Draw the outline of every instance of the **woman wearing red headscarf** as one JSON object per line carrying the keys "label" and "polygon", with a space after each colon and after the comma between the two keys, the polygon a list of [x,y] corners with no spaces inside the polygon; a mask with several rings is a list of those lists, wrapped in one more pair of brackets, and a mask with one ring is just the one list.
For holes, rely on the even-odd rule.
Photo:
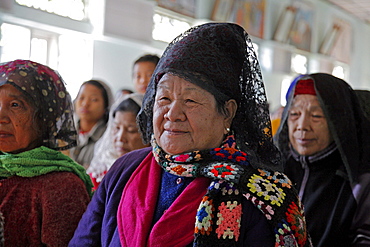
{"label": "woman wearing red headscarf", "polygon": [[370,121],[365,117],[355,93],[346,82],[329,74],[318,73],[309,75],[300,76],[291,86],[287,96],[288,100],[284,111],[281,125],[275,137],[278,145],[286,159],[284,171],[299,191],[299,195],[304,205],[308,227],[314,246],[370,246],[370,138]]}

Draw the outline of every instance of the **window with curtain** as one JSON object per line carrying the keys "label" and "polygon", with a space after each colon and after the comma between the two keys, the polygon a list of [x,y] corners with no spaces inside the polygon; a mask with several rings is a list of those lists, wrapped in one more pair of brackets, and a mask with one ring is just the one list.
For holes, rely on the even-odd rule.
{"label": "window with curtain", "polygon": [[86,80],[92,78],[93,56],[93,41],[84,36],[73,34],[60,34],[7,23],[1,24],[0,55],[0,62],[5,62],[17,59],[23,59],[30,60],[44,64],[58,71],[66,82],[68,90],[73,98],[77,95],[81,83]]}
{"label": "window with curtain", "polygon": [[15,0],[17,4],[24,6],[42,10],[47,12],[66,17],[76,20],[83,20],[86,18],[87,0]]}

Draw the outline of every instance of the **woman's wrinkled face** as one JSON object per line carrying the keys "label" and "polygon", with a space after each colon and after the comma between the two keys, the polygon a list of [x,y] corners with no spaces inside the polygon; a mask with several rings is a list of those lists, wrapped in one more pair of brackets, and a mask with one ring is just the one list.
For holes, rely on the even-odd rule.
{"label": "woman's wrinkled face", "polygon": [[230,127],[230,120],[217,110],[215,98],[212,94],[198,86],[177,76],[169,74],[165,74],[158,83],[154,106],[153,120],[154,136],[159,146],[166,152],[170,154],[177,154],[197,150],[201,150],[219,147],[223,140],[226,127]]}
{"label": "woman's wrinkled face", "polygon": [[146,147],[148,145],[144,145],[136,121],[136,116],[133,112],[125,111],[117,111],[115,115],[113,129],[114,143],[114,147],[117,154],[121,156],[131,151],[142,148]]}
{"label": "woman's wrinkled face", "polygon": [[41,145],[42,139],[37,122],[34,118],[35,109],[33,105],[31,105],[28,99],[17,89],[13,85],[6,84],[0,87],[0,150],[4,152],[13,153],[17,153],[30,150]]}
{"label": "woman's wrinkled face", "polygon": [[288,121],[289,135],[290,142],[294,149],[301,155],[312,155],[328,147],[332,141],[332,138],[328,126],[327,120],[318,100],[317,96],[306,94],[298,95],[293,99],[292,105],[289,111]]}
{"label": "woman's wrinkled face", "polygon": [[84,84],[81,88],[75,101],[76,112],[80,119],[92,122],[98,122],[103,116],[105,112],[105,106],[103,94],[101,90],[97,87],[91,84]]}
{"label": "woman's wrinkled face", "polygon": [[156,67],[156,64],[152,62],[146,61],[144,62],[139,62],[134,65],[133,70],[133,81],[135,89],[137,93],[145,94],[146,90],[147,87],[150,81],[152,75]]}

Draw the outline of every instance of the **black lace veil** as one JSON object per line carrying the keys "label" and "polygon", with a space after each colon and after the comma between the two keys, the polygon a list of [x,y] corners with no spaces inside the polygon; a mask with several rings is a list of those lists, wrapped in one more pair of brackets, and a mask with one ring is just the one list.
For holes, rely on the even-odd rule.
{"label": "black lace veil", "polygon": [[64,150],[72,147],[76,145],[76,139],[77,135],[73,119],[72,103],[71,98],[65,87],[65,83],[59,74],[55,71],[44,65],[28,60],[15,60],[13,61],[0,64],[0,86],[6,84],[10,84],[19,90],[36,106],[38,117],[42,123],[41,129],[43,137],[43,145],[56,150]]}
{"label": "black lace veil", "polygon": [[168,46],[164,52],[154,72],[144,97],[143,106],[138,116],[138,122],[145,142],[149,142],[153,131],[153,107],[158,82],[165,73],[171,73],[189,81],[201,87],[224,101],[235,99],[238,104],[237,112],[232,124],[231,129],[234,133],[239,148],[249,153],[254,159],[252,163],[256,166],[280,169],[280,154],[272,142],[271,128],[267,100],[259,64],[250,37],[240,25],[228,23],[208,23],[192,28],[175,38]]}

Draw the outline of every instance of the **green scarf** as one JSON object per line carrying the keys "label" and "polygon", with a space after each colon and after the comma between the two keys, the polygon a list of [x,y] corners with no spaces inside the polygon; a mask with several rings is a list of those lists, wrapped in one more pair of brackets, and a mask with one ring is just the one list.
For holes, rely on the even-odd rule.
{"label": "green scarf", "polygon": [[46,174],[52,172],[60,172],[65,171],[74,173],[83,181],[91,198],[92,195],[92,189],[93,185],[90,178],[83,167],[75,162],[69,157],[58,151],[42,146],[31,150],[16,154],[0,152],[0,177],[5,177],[7,178],[12,176],[29,177],[34,177]]}

